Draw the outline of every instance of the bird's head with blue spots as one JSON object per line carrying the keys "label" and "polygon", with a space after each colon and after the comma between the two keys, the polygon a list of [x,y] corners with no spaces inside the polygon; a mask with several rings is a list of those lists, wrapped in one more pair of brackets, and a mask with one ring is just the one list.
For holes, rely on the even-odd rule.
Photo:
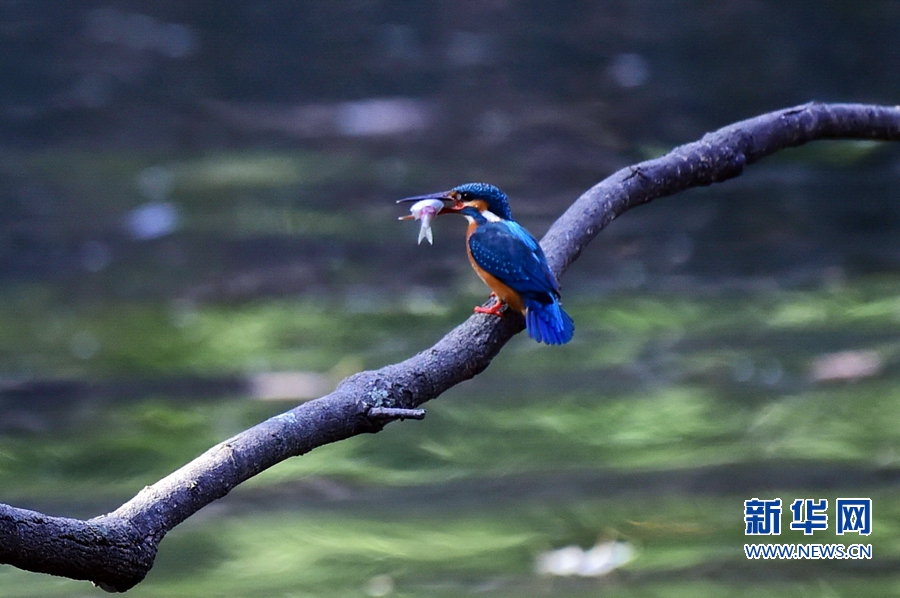
{"label": "bird's head with blue spots", "polygon": [[459,185],[450,191],[456,194],[455,198],[465,204],[476,208],[480,211],[487,210],[504,220],[512,220],[507,195],[494,185],[476,182]]}

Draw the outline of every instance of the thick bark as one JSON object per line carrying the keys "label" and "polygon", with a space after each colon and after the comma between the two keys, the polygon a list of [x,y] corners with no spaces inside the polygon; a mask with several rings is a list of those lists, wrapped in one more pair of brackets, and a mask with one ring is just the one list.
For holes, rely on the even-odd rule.
{"label": "thick bark", "polygon": [[[304,454],[316,447],[366,432],[375,432],[394,419],[421,418],[420,405],[484,370],[507,341],[523,329],[523,319],[514,313],[503,318],[475,314],[432,347],[400,363],[350,376],[332,393],[267,420],[223,442],[160,481],[145,488],[113,513],[85,521],[53,517],[0,504],[0,562],[31,571],[89,580],[109,591],[126,591],[141,581],[152,566],[159,543],[168,531],[211,502],[226,495],[235,486],[287,458]],[[582,195],[553,225],[542,242],[552,269],[560,276],[600,230],[628,209],[691,187],[707,185],[741,175],[745,166],[779,150],[819,139],[851,139],[900,140],[900,108],[865,105],[813,103],[741,121],[674,150],[663,157],[620,170]]]}

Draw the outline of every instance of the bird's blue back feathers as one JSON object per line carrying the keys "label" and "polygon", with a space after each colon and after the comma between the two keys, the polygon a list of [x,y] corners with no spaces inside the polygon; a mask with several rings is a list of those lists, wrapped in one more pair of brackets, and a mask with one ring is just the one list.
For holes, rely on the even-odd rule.
{"label": "bird's blue back feathers", "polygon": [[526,309],[526,330],[535,341],[551,344],[564,344],[572,338],[574,330],[573,320],[559,305],[559,286],[547,263],[546,258],[538,243],[528,231],[514,221],[503,221],[480,225],[468,239],[473,260],[484,270],[521,295]]}
{"label": "bird's blue back feathers", "polygon": [[471,235],[468,241],[472,257],[479,266],[524,297],[530,295],[558,295],[559,289],[554,276],[550,271],[544,254],[537,242],[524,228],[512,221],[502,221],[480,225]]}

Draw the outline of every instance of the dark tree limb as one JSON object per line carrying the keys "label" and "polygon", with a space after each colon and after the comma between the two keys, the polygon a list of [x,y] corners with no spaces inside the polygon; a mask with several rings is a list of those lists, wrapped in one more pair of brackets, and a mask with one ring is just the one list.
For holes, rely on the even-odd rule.
{"label": "dark tree limb", "polygon": [[[333,393],[269,419],[217,445],[172,474],[143,490],[114,512],[86,521],[49,516],[0,504],[0,562],[27,570],[92,581],[107,591],[126,591],[141,581],[152,566],[159,543],[166,533],[204,506],[228,494],[235,486],[289,457],[301,455],[317,447],[364,433],[376,432],[396,419],[421,419],[425,414],[418,406],[484,370],[509,339],[523,329],[523,318],[513,313],[501,318],[476,313],[430,348],[398,364],[353,375],[342,382]],[[689,188],[723,181],[740,175],[745,166],[782,149],[821,139],[900,140],[900,108],[868,105],[811,103],[736,123],[674,150],[662,157],[622,169],[587,191],[557,220],[541,242],[554,273],[561,276],[591,240],[616,217],[634,207]]]}

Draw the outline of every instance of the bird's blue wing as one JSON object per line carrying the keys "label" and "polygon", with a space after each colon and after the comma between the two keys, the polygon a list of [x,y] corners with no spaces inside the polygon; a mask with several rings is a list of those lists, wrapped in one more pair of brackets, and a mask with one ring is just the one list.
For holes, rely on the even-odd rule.
{"label": "bird's blue wing", "polygon": [[544,254],[538,243],[528,231],[514,221],[503,221],[490,223],[480,226],[473,232],[468,241],[472,257],[480,267],[520,294],[527,295],[539,295],[546,294],[556,298],[559,294],[558,282],[550,271]]}

